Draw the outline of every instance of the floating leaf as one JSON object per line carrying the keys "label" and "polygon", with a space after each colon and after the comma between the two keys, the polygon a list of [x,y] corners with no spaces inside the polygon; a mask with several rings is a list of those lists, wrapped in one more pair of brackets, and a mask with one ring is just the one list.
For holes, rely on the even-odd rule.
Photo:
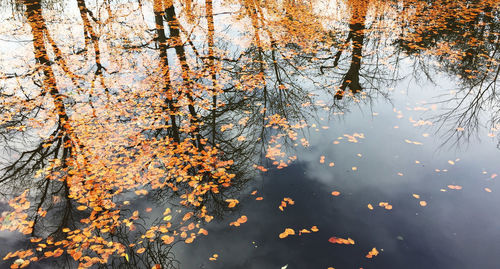
{"label": "floating leaf", "polygon": [[350,238],[346,239],[334,237],[331,237],[327,240],[331,243],[336,244],[355,244],[354,240],[353,240]]}
{"label": "floating leaf", "polygon": [[214,254],[208,259],[211,261],[216,261],[219,255],[218,254]]}
{"label": "floating leaf", "polygon": [[372,248],[366,256],[366,258],[371,258],[378,255],[379,253],[377,249],[376,248]]}

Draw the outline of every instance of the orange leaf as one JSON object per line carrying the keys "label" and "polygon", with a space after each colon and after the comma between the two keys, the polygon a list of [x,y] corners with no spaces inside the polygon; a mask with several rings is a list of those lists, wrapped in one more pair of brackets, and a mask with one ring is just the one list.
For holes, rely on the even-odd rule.
{"label": "orange leaf", "polygon": [[74,253],[73,252],[72,256],[74,260],[78,261],[82,255],[82,252],[80,251],[78,251]]}
{"label": "orange leaf", "polygon": [[174,240],[175,238],[172,236],[165,235],[161,237],[161,238],[165,244],[171,244]]}
{"label": "orange leaf", "polygon": [[193,216],[193,212],[189,212],[185,214],[183,218],[183,221],[185,221],[189,219]]}
{"label": "orange leaf", "polygon": [[231,208],[235,207],[239,202],[238,200],[234,199],[226,199],[225,201],[229,203],[228,207]]}
{"label": "orange leaf", "polygon": [[377,249],[375,248],[373,248],[366,256],[367,258],[371,258],[378,255],[379,253]]}
{"label": "orange leaf", "polygon": [[247,217],[244,215],[242,216],[238,219],[238,222],[242,224],[243,223],[247,222]]}

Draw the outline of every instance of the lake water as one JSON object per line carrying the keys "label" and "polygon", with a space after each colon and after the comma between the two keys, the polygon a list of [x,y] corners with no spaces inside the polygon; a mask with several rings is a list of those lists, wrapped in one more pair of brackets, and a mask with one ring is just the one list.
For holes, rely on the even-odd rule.
{"label": "lake water", "polygon": [[168,1],[25,1],[15,4],[4,0],[0,14],[0,105],[1,186],[0,249],[0,267],[57,268],[337,268],[499,268],[500,252],[499,125],[500,97],[496,91],[500,69],[500,5],[495,1],[377,1],[373,0],[311,1]]}

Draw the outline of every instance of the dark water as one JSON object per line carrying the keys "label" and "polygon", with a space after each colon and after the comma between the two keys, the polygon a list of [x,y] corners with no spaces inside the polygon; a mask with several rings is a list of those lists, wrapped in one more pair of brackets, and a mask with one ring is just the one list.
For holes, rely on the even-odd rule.
{"label": "dark water", "polygon": [[[18,265],[35,256],[28,268],[76,268],[80,265],[104,268],[210,268],[500,268],[500,223],[498,114],[500,101],[496,89],[500,66],[500,15],[497,1],[311,1],[174,2],[174,6],[162,1],[79,1],[46,1],[1,2],[0,59],[1,196],[0,256],[19,250],[33,249],[32,255],[11,255],[0,263],[1,268]],[[26,191],[30,205],[17,211],[7,202]],[[217,186],[189,201],[185,196],[207,181]],[[169,231],[147,236],[148,229],[169,223]],[[107,257],[91,245],[117,246]],[[195,242],[183,242],[201,228],[208,230],[207,236],[197,234]],[[333,244],[331,237],[354,240],[354,244]],[[82,241],[69,235],[75,231],[90,231]],[[34,224],[15,223],[23,212]],[[291,198],[295,204],[278,209],[284,198]],[[200,225],[188,231],[188,237],[180,235],[190,223]],[[248,220],[237,227],[230,224],[245,215]],[[294,229],[295,234],[279,238],[286,228]],[[319,231],[299,234],[300,230],[315,226]],[[187,211],[195,213],[191,220],[181,220]],[[104,258],[90,263],[81,256]],[[374,247],[379,253],[374,257],[365,257]],[[161,235],[172,236],[176,240],[166,243]],[[228,199],[238,199],[237,206],[228,206]],[[214,219],[207,223],[204,211]],[[30,242],[30,238],[40,238],[41,242]],[[220,181],[231,173],[229,182]],[[183,177],[197,183],[188,185]],[[169,207],[173,213],[162,214]]]}
{"label": "dark water", "polygon": [[[202,241],[189,253],[193,256],[200,252],[210,253],[218,252],[222,263],[215,265],[204,262],[189,263],[189,267],[197,268],[201,264],[207,268],[279,268],[287,263],[292,268],[326,268],[330,266],[338,268],[496,268],[498,264],[495,254],[500,246],[497,239],[499,235],[498,196],[484,191],[485,186],[493,190],[496,184],[495,179],[490,179],[491,173],[496,172],[498,154],[494,142],[488,139],[465,150],[436,150],[440,139],[426,138],[423,146],[410,145],[404,142],[405,137],[420,138],[422,133],[405,123],[405,119],[390,121],[394,116],[389,110],[385,113],[380,110],[379,116],[346,116],[346,123],[337,125],[340,130],[351,131],[362,130],[366,137],[359,144],[335,145],[328,143],[340,134],[333,130],[318,136],[310,151],[300,152],[297,163],[288,168],[267,173],[255,187],[265,199],[261,201],[254,201],[250,195],[241,211],[249,217],[248,225],[236,229],[223,222],[214,236]],[[282,239],[277,236],[286,226],[296,229],[318,225],[320,232]],[[326,240],[332,236],[355,239],[356,244],[352,246],[334,245]],[[283,197],[291,197],[297,203],[281,212],[277,208]],[[372,260],[363,258],[372,247],[382,250],[380,255]],[[393,205],[392,211],[378,206],[379,201],[386,201]],[[419,194],[421,199],[427,202],[427,207],[421,207],[412,194]],[[450,190],[447,185],[463,185],[463,190]],[[326,155],[326,164],[319,164],[319,155]],[[334,190],[341,191],[340,196],[334,197],[329,193]],[[454,166],[446,161],[461,158]],[[335,161],[335,167],[327,167],[328,160]],[[400,129],[394,131],[392,125],[399,122]],[[352,171],[350,166],[358,166],[358,171]],[[374,206],[374,211],[367,208],[369,203]],[[447,170],[438,174],[435,169]]]}

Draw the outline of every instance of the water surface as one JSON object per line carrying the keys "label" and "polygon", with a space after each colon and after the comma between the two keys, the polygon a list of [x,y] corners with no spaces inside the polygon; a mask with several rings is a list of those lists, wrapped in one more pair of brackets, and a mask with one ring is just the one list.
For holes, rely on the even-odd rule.
{"label": "water surface", "polygon": [[500,70],[499,37],[500,15],[497,1],[387,1],[365,0],[325,1],[84,1],[27,1],[1,1],[0,58],[0,85],[1,207],[0,227],[2,266],[38,268],[424,268],[498,268],[500,248],[498,178],[498,110],[497,80]]}

